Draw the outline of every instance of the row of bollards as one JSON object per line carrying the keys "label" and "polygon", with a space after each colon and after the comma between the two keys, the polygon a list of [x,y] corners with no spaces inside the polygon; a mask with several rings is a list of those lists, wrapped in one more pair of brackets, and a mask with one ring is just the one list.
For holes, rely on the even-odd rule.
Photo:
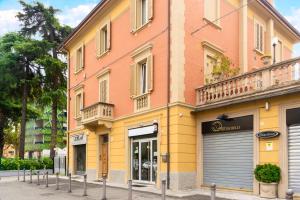
{"label": "row of bollards", "polygon": [[[164,200],[166,199],[166,180],[162,180],[161,185],[161,199]],[[210,187],[210,192],[211,192],[210,196],[210,200],[216,200],[216,184],[212,183]],[[87,174],[83,175],[83,196],[87,196]],[[133,199],[132,188],[132,180],[128,180],[128,200],[132,200]],[[104,177],[103,180],[103,188],[101,200],[107,200],[106,193],[106,177]],[[293,200],[294,193],[292,189],[288,189],[286,193],[286,200]],[[72,191],[72,182],[71,173],[69,173],[68,176],[68,192],[71,193]],[[45,169],[43,175],[43,179],[45,182],[45,186],[48,187],[48,171],[45,172]],[[56,173],[56,190],[59,190],[59,173]],[[40,171],[37,171],[37,185],[40,185]],[[26,171],[24,168],[23,173],[23,182],[27,181],[26,180]],[[30,170],[30,183],[32,183],[32,170]],[[20,174],[18,169],[18,182],[20,179]]]}

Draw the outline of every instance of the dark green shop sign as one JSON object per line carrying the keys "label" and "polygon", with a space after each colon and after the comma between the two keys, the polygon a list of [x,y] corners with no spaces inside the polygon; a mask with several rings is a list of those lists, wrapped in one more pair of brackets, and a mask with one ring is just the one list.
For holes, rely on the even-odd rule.
{"label": "dark green shop sign", "polygon": [[259,138],[265,139],[272,138],[276,137],[280,135],[280,132],[276,131],[262,131],[264,132],[260,132],[255,135]]}
{"label": "dark green shop sign", "polygon": [[219,120],[204,122],[202,124],[202,132],[203,134],[222,133],[235,132],[242,131],[246,131],[253,130],[253,116],[251,115],[247,116],[246,116],[234,118],[229,118],[225,120]]}

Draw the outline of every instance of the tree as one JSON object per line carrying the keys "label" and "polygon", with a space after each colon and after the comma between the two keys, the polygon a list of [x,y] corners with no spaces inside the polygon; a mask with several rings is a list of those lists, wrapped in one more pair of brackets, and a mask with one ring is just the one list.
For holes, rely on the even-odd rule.
{"label": "tree", "polygon": [[[25,134],[26,122],[28,113],[27,110],[27,104],[28,98],[34,99],[41,92],[39,78],[42,72],[41,66],[37,65],[36,60],[47,54],[49,50],[50,46],[47,42],[35,40],[23,37],[19,34],[15,33],[5,35],[2,39],[2,46],[3,55],[2,65],[3,69],[9,71],[9,75],[13,77],[15,81],[13,85],[15,86],[14,92],[17,97],[21,93],[21,117],[20,140],[19,158],[24,159]],[[11,108],[10,107],[6,105],[8,107],[3,109]],[[10,68],[14,70],[8,69]]]}
{"label": "tree", "polygon": [[18,37],[14,34],[8,34],[0,38],[0,161],[1,163],[1,158],[3,154],[4,140],[4,129],[8,126],[9,119],[16,119],[20,110],[19,91],[19,85],[18,80],[20,77],[20,69],[18,65],[18,56],[12,52],[12,47],[15,42],[18,42]]}
{"label": "tree", "polygon": [[55,155],[54,149],[56,145],[57,127],[57,111],[59,106],[65,105],[66,91],[66,73],[67,67],[65,63],[61,62],[58,58],[60,53],[57,48],[58,46],[64,39],[72,30],[69,26],[61,26],[58,20],[54,15],[59,11],[51,6],[46,8],[42,3],[38,2],[34,2],[33,4],[28,4],[21,0],[20,3],[23,9],[23,12],[19,12],[17,16],[22,25],[21,33],[26,36],[33,36],[38,35],[51,44],[51,57],[47,56],[40,60],[39,63],[41,65],[45,68],[45,72],[43,90],[43,97],[45,97],[40,100],[46,100],[46,102],[50,101],[52,109],[52,119],[51,136],[50,155],[52,159]]}
{"label": "tree", "polygon": [[13,121],[9,123],[8,122],[8,127],[4,129],[4,143],[8,145],[12,145],[15,150],[17,157],[19,150],[19,143],[20,127],[20,123],[17,121]]}

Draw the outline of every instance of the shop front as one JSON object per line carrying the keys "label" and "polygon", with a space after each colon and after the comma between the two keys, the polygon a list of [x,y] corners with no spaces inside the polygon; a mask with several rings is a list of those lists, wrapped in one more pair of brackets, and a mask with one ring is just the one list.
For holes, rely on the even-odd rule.
{"label": "shop front", "polygon": [[295,193],[300,194],[300,107],[296,108],[286,109],[286,121],[288,133],[287,142],[288,140],[288,188],[293,189]]}
{"label": "shop front", "polygon": [[220,115],[218,120],[202,122],[201,124],[203,143],[203,185],[208,186],[213,183],[217,184],[221,188],[228,188],[253,191],[253,134],[254,136],[253,127],[253,115],[231,118],[225,115]]}
{"label": "shop front", "polygon": [[73,173],[75,173],[77,175],[81,175],[86,173],[86,148],[87,138],[85,134],[75,134],[77,135],[72,135],[71,140],[72,138],[71,143],[73,147],[74,157],[73,162],[74,160],[73,167],[74,165]]}
{"label": "shop front", "polygon": [[128,138],[129,136],[131,146],[130,161],[131,166],[130,169],[131,176],[133,181],[137,183],[144,183],[155,184],[157,179],[157,163],[158,159],[157,140],[157,123],[152,125],[130,129],[128,131]]}

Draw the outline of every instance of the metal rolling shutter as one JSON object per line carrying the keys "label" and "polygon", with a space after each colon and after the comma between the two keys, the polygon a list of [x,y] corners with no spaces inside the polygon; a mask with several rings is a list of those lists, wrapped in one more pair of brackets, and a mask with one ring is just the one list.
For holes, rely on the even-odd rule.
{"label": "metal rolling shutter", "polygon": [[289,188],[293,189],[296,193],[300,193],[300,125],[289,126],[288,141],[288,162],[289,168],[288,166],[289,174]]}
{"label": "metal rolling shutter", "polygon": [[236,188],[252,190],[253,186],[253,131],[248,131],[246,132],[227,133],[219,134],[205,134],[203,143],[204,145],[204,151],[203,149],[204,157],[203,161],[204,171],[204,184],[209,185],[212,183],[216,183],[218,187]]}

